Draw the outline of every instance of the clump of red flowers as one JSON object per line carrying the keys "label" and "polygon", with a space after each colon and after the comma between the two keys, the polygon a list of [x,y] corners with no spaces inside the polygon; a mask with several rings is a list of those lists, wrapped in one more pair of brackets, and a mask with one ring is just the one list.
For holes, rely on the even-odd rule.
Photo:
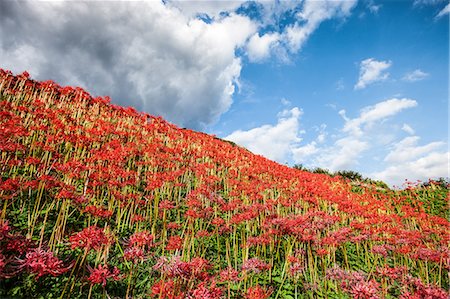
{"label": "clump of red flowers", "polygon": [[20,270],[21,269],[25,269],[31,273],[36,275],[36,280],[42,276],[49,275],[54,276],[58,276],[68,271],[72,266],[72,265],[65,266],[63,262],[54,256],[53,252],[37,248],[33,249],[26,253],[25,259],[18,260]]}
{"label": "clump of red flowers", "polygon": [[88,279],[91,283],[92,284],[101,284],[104,288],[106,285],[108,280],[113,280],[118,281],[122,279],[123,278],[120,274],[120,272],[118,268],[114,266],[112,268],[107,265],[100,265],[93,269],[92,268],[88,268],[90,272]]}
{"label": "clump of red flowers", "polygon": [[91,249],[97,250],[101,249],[102,246],[110,244],[112,240],[108,236],[104,231],[104,230],[94,225],[86,228],[80,232],[73,234],[75,235],[70,236],[69,240],[71,244],[71,249],[80,248],[84,249],[89,252]]}
{"label": "clump of red flowers", "polygon": [[245,295],[245,299],[265,299],[269,298],[272,293],[272,290],[267,290],[258,285],[256,286],[255,286],[248,288],[246,293]]}

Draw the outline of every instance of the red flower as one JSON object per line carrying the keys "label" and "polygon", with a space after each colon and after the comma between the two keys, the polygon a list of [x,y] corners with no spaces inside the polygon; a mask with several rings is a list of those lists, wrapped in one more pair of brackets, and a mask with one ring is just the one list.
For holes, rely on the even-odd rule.
{"label": "red flower", "polygon": [[111,241],[102,229],[94,225],[86,228],[79,232],[73,235],[69,238],[71,245],[71,249],[79,248],[83,248],[88,251],[92,249],[99,250],[103,245],[107,245],[111,243]]}
{"label": "red flower", "polygon": [[64,273],[70,269],[72,265],[66,267],[62,264],[64,263],[52,254],[54,253],[50,251],[45,251],[41,249],[34,249],[27,253],[24,260],[19,260],[20,268],[25,268],[29,270],[32,274],[37,274],[37,278],[49,274],[53,276],[57,276]]}
{"label": "red flower", "polygon": [[143,249],[139,247],[134,247],[136,246],[125,249],[124,254],[124,258],[126,261],[130,261],[136,264],[137,262],[145,260],[145,257]]}
{"label": "red flower", "polygon": [[249,288],[246,293],[245,296],[246,299],[264,299],[269,298],[272,292],[269,290],[265,290],[259,286],[255,286]]}
{"label": "red flower", "polygon": [[169,280],[167,281],[159,281],[152,286],[152,290],[151,295],[158,298],[165,299],[185,299],[184,295],[181,291],[177,290],[175,282],[173,280]]}
{"label": "red flower", "polygon": [[244,262],[242,266],[242,270],[247,271],[252,271],[256,273],[258,273],[262,271],[270,269],[270,265],[262,261],[257,258],[251,258]]}
{"label": "red flower", "polygon": [[232,268],[228,268],[226,269],[221,271],[219,275],[220,275],[220,281],[223,282],[229,281],[230,282],[236,282],[240,280],[239,277],[239,272],[236,270]]}
{"label": "red flower", "polygon": [[363,281],[357,283],[351,287],[350,293],[351,293],[354,299],[376,299],[381,298],[377,295],[378,291],[378,285],[375,281],[371,281],[367,282]]}
{"label": "red flower", "polygon": [[166,246],[166,250],[180,250],[182,247],[183,240],[182,239],[180,236],[171,236],[168,241],[167,245]]}
{"label": "red flower", "polygon": [[91,273],[88,279],[92,284],[100,284],[104,287],[106,286],[107,280],[112,279],[117,281],[122,279],[121,275],[120,277],[120,272],[117,267],[113,267],[112,270],[106,265],[99,265],[97,268],[93,269],[89,267],[89,269]]}
{"label": "red flower", "polygon": [[205,283],[202,283],[198,285],[196,289],[191,292],[186,298],[187,299],[217,299],[222,298],[222,290],[214,285],[211,285],[209,288],[205,287]]}
{"label": "red flower", "polygon": [[151,247],[155,244],[153,243],[154,237],[150,232],[146,231],[142,231],[140,232],[136,232],[132,235],[131,235],[129,240],[128,243],[129,246],[139,246],[137,247],[147,246]]}

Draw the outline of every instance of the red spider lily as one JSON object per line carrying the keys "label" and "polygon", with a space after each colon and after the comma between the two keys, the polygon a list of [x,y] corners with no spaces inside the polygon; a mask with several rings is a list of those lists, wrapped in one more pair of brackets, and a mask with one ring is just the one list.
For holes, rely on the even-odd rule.
{"label": "red spider lily", "polygon": [[146,258],[144,251],[142,248],[133,246],[133,247],[126,248],[124,252],[124,258],[126,261],[130,261],[135,264],[136,264],[145,260]]}
{"label": "red spider lily", "polygon": [[9,251],[13,252],[17,252],[21,255],[28,251],[29,248],[33,246],[33,241],[28,239],[21,235],[9,235],[8,238],[6,246],[6,250]]}
{"label": "red spider lily", "polygon": [[183,242],[182,238],[179,236],[171,236],[168,240],[166,247],[166,250],[172,251],[175,250],[179,250],[182,248]]}
{"label": "red spider lily", "polygon": [[330,253],[329,252],[327,249],[323,248],[320,248],[316,250],[316,254],[319,256],[324,256]]}
{"label": "red spider lily", "polygon": [[305,266],[304,260],[294,256],[290,256],[288,257],[289,267],[289,271],[290,275],[295,276],[304,272]]}
{"label": "red spider lily", "polygon": [[238,271],[232,268],[227,268],[227,269],[220,271],[219,277],[221,282],[237,282],[240,280]]}
{"label": "red spider lily", "polygon": [[130,246],[144,247],[143,246],[151,247],[155,246],[154,242],[154,237],[150,232],[146,231],[142,231],[140,232],[136,232],[132,235],[130,237],[127,243],[129,247]]}
{"label": "red spider lily", "polygon": [[151,289],[151,293],[152,297],[160,299],[185,299],[185,294],[178,289],[177,290],[176,284],[173,280],[163,281],[165,280],[160,280],[153,285]]}
{"label": "red spider lily", "polygon": [[21,269],[27,269],[31,273],[36,274],[36,279],[40,278],[39,277],[47,275],[58,276],[68,271],[73,265],[64,266],[63,262],[53,255],[53,252],[49,251],[45,251],[41,249],[34,249],[26,253],[25,259],[22,260],[18,260],[20,270]]}
{"label": "red spider lily", "polygon": [[408,271],[406,267],[394,267],[392,268],[388,266],[384,266],[386,267],[377,267],[376,270],[377,276],[383,277],[387,277],[394,280],[401,278],[406,275],[406,274]]}
{"label": "red spider lily", "polygon": [[86,228],[79,232],[69,237],[72,249],[78,248],[82,248],[89,252],[92,249],[99,250],[102,246],[107,245],[111,243],[111,239],[105,234],[104,230],[94,225]]}
{"label": "red spider lily", "polygon": [[15,267],[11,265],[14,262],[12,257],[6,256],[0,252],[0,278],[9,278],[13,277],[21,271],[23,269]]}
{"label": "red spider lily", "polygon": [[378,287],[378,283],[376,283],[376,282],[372,280],[368,282],[359,282],[352,286],[350,290],[350,294],[356,299],[377,299],[382,298],[377,295],[378,291],[379,292]]}
{"label": "red spider lily", "polygon": [[178,256],[164,257],[166,256],[160,256],[157,261],[155,265],[154,264],[153,269],[169,276],[170,277],[188,276],[189,272],[190,271],[186,271],[188,267],[187,263],[182,261],[180,257]]}
{"label": "red spider lily", "polygon": [[113,280],[117,281],[122,279],[123,278],[120,274],[119,268],[115,267],[114,266],[111,270],[108,265],[98,265],[98,267],[94,269],[88,266],[88,269],[90,273],[90,275],[88,279],[91,283],[92,284],[101,284],[104,288],[106,285],[108,280],[112,279]]}
{"label": "red spider lily", "polygon": [[210,263],[205,259],[200,257],[193,257],[189,263],[187,263],[189,271],[190,271],[190,275],[200,280],[205,280],[209,278],[209,274],[206,271],[210,269],[211,267]]}
{"label": "red spider lily", "polygon": [[268,234],[264,234],[259,236],[253,237],[248,237],[246,246],[250,247],[258,245],[268,245],[273,241],[272,237]]}
{"label": "red spider lily", "polygon": [[94,206],[90,205],[92,206],[86,206],[84,210],[82,211],[88,213],[96,217],[105,218],[110,218],[113,214],[113,212],[109,210]]}
{"label": "red spider lily", "polygon": [[7,237],[8,237],[10,231],[10,227],[8,221],[4,221],[0,222],[0,241]]}
{"label": "red spider lily", "polygon": [[196,233],[196,238],[205,238],[211,236],[211,233],[206,230],[201,230]]}
{"label": "red spider lily", "polygon": [[[0,141],[1,161],[0,200],[5,200],[4,215],[15,225],[21,219],[16,213],[30,214],[34,224],[42,221],[41,211],[50,211],[42,229],[29,230],[31,240],[41,239],[44,244],[50,238],[52,246],[62,246],[68,232],[78,231],[69,238],[72,248],[103,250],[102,257],[111,264],[120,261],[135,263],[149,262],[150,248],[155,248],[154,252],[176,251],[181,257],[160,257],[154,268],[163,277],[174,279],[161,284],[154,297],[207,297],[213,286],[212,279],[239,282],[239,273],[232,269],[224,270],[215,278],[210,270],[220,268],[218,254],[227,253],[227,262],[238,262],[244,250],[258,257],[260,263],[250,260],[244,262],[242,275],[257,272],[265,281],[270,274],[264,272],[269,266],[263,262],[274,249],[289,253],[294,241],[294,248],[304,248],[308,254],[295,252],[285,260],[283,254],[271,258],[271,267],[287,270],[286,285],[296,283],[302,273],[309,273],[316,281],[302,285],[316,297],[330,291],[317,282],[325,271],[326,279],[335,279],[343,291],[353,296],[370,297],[371,288],[367,276],[382,281],[383,293],[399,294],[406,289],[414,296],[437,296],[439,287],[421,284],[408,276],[408,272],[436,284],[447,283],[446,276],[450,266],[450,255],[447,248],[449,221],[444,217],[430,216],[418,193],[431,191],[410,183],[407,190],[398,192],[386,189],[381,192],[373,186],[349,183],[337,178],[295,170],[268,160],[206,134],[180,129],[160,118],[110,104],[106,97],[93,98],[80,88],[61,87],[53,82],[36,82],[25,76],[14,76],[9,72],[0,70]],[[3,271],[9,276],[13,271],[12,255],[23,257],[30,249],[29,240],[0,226],[0,247],[5,258]],[[85,223],[107,223],[120,240],[137,231],[128,238],[122,255],[120,246],[108,248],[113,239],[103,230],[76,226]],[[330,261],[355,266],[354,249],[365,259],[357,259],[362,269],[370,269],[370,273],[330,269]],[[144,264],[130,270],[130,282],[141,276]],[[389,268],[391,264],[408,265],[408,270]],[[218,238],[200,239],[214,233]],[[319,255],[327,255],[327,259],[315,260]],[[161,243],[155,243],[155,237],[161,238]],[[155,236],[142,229],[150,229]]]}
{"label": "red spider lily", "polygon": [[146,218],[144,216],[140,215],[133,215],[131,219],[131,222],[134,223],[146,221]]}
{"label": "red spider lily", "polygon": [[410,284],[412,285],[415,290],[413,294],[413,296],[418,296],[419,298],[442,299],[448,299],[450,295],[450,292],[444,290],[436,286],[429,284],[425,284],[419,279],[415,278],[411,278],[410,280]]}
{"label": "red spider lily", "polygon": [[181,228],[181,225],[179,223],[173,222],[171,222],[167,224],[167,229],[172,230],[179,230],[177,229]]}
{"label": "red spider lily", "polygon": [[251,272],[258,273],[262,271],[269,270],[271,266],[257,258],[253,258],[249,259],[242,264],[242,270]]}
{"label": "red spider lily", "polygon": [[269,298],[272,292],[271,290],[266,290],[259,286],[255,286],[247,289],[247,291],[244,297],[246,298],[244,299],[264,299]]}
{"label": "red spider lily", "polygon": [[382,255],[383,257],[387,257],[389,255],[389,251],[393,249],[392,246],[386,245],[374,245],[371,250],[373,253]]}
{"label": "red spider lily", "polygon": [[172,202],[171,202],[167,200],[164,200],[159,203],[159,209],[164,210],[170,210],[176,207],[175,206]]}
{"label": "red spider lily", "polygon": [[221,289],[217,287],[213,284],[208,288],[205,286],[205,283],[200,283],[196,288],[187,295],[186,299],[218,299],[222,298],[222,293],[223,293]]}

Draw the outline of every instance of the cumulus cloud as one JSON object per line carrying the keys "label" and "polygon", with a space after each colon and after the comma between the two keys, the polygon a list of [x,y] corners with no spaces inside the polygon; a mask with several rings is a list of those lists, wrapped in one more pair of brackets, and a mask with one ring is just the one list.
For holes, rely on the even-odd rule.
{"label": "cumulus cloud", "polygon": [[259,35],[259,33],[254,34],[250,39],[247,46],[247,53],[250,61],[255,62],[261,61],[269,57],[270,55],[271,48],[275,47],[279,41],[280,35],[276,33],[267,33],[262,36]]}
{"label": "cumulus cloud", "polygon": [[414,180],[420,180],[425,181],[431,178],[449,177],[449,152],[445,150],[446,143],[441,141],[433,142],[423,145],[419,145],[419,136],[409,136],[394,145],[390,152],[386,156],[384,160],[388,164],[384,170],[370,174],[375,178],[388,182],[392,185],[401,186],[405,179]]}
{"label": "cumulus cloud", "polygon": [[402,79],[402,80],[410,82],[413,82],[422,80],[429,76],[429,74],[419,69],[417,69],[415,70],[405,74]]}
{"label": "cumulus cloud", "polygon": [[300,122],[302,111],[296,107],[290,110],[285,110],[278,115],[278,122],[274,125],[264,125],[245,131],[239,130],[232,133],[224,138],[247,148],[253,152],[282,163],[291,161],[312,167],[321,167],[334,171],[346,169],[354,169],[358,164],[363,154],[374,148],[391,144],[394,137],[386,132],[390,127],[384,132],[382,124],[403,110],[417,106],[417,101],[405,98],[401,99],[393,98],[363,108],[357,117],[349,118],[343,109],[338,113],[344,118],[344,124],[337,134],[333,134],[330,139],[325,123],[313,129],[317,132],[317,137],[309,143],[302,143],[302,135],[306,132],[301,129]]}
{"label": "cumulus cloud", "polygon": [[389,73],[385,71],[392,65],[392,61],[378,61],[373,58],[369,58],[364,60],[360,64],[360,70],[359,77],[358,81],[354,87],[355,90],[360,89],[366,88],[370,84],[380,81],[386,80],[389,76]]}
{"label": "cumulus cloud", "polygon": [[[443,142],[432,142],[422,146],[417,145],[421,137],[415,136],[409,136],[394,145],[393,149],[388,153],[384,160],[384,161],[392,163],[396,163],[403,162],[416,159],[430,152],[443,147],[446,144]],[[406,156],[405,153],[409,153]]]}
{"label": "cumulus cloud", "polygon": [[29,69],[33,76],[39,79],[53,79],[64,84],[80,85],[97,95],[111,95],[116,102],[165,117],[179,125],[199,128],[214,121],[231,106],[235,83],[239,78],[242,65],[241,61],[235,54],[236,49],[243,46],[257,28],[249,18],[231,13],[225,18],[209,23],[186,16],[178,9],[157,1],[140,2],[23,2],[3,1],[0,8],[1,35],[0,60],[5,68],[18,72]]}
{"label": "cumulus cloud", "polygon": [[286,162],[291,154],[292,149],[296,147],[301,140],[300,136],[301,132],[299,129],[299,120],[303,112],[297,107],[295,107],[290,110],[285,110],[278,114],[278,120],[277,124],[273,125],[268,124],[245,131],[239,130],[232,133],[224,138],[245,147],[254,153],[262,155],[268,158],[282,163]]}
{"label": "cumulus cloud", "polygon": [[[343,126],[336,132],[329,134],[325,124],[311,129],[317,132],[317,137],[312,141],[305,143],[301,137],[306,133],[300,125],[301,110],[296,107],[290,110],[285,110],[278,115],[278,122],[274,125],[264,125],[245,131],[239,130],[234,132],[225,138],[243,146],[258,154],[281,163],[290,162],[296,164],[301,164],[311,168],[320,167],[331,171],[346,170],[357,170],[360,162],[367,166],[372,165],[378,171],[370,171],[362,174],[372,178],[382,180],[391,185],[400,186],[405,179],[415,180],[442,177],[448,176],[449,153],[445,151],[446,143],[442,141],[434,141],[423,145],[419,144],[420,138],[414,135],[414,131],[408,123],[400,126],[390,119],[407,109],[413,108],[418,105],[416,100],[405,98],[401,99],[393,98],[362,108],[356,117],[349,117],[344,110],[338,111],[344,121]],[[411,135],[398,141],[401,130]]]}
{"label": "cumulus cloud", "polygon": [[[0,1],[0,59],[2,66],[15,72],[29,71],[34,78],[42,80],[52,79],[64,85],[82,86],[95,95],[110,95],[115,103],[136,108],[153,114],[160,115],[179,125],[199,129],[213,123],[230,108],[243,65],[242,57],[247,56],[251,62],[258,62],[274,55],[284,61],[289,61],[288,56],[296,52],[322,21],[336,17],[346,17],[357,0],[345,1],[263,1],[257,4],[262,14],[257,18],[239,10],[256,2],[234,1],[177,1],[42,1]],[[283,16],[298,13],[299,18],[292,18],[287,25]]]}
{"label": "cumulus cloud", "polygon": [[353,119],[349,119],[345,117],[345,111],[341,112],[341,113],[346,121],[342,132],[350,132],[352,135],[359,136],[363,134],[363,126],[371,125],[375,122],[386,118],[394,115],[405,109],[410,108],[417,106],[417,102],[414,100],[406,98],[399,99],[393,98],[378,103],[372,106],[368,106],[362,109],[360,113],[359,117]]}
{"label": "cumulus cloud", "polygon": [[336,136],[334,142],[318,146],[322,133],[313,141],[294,150],[294,162],[316,167],[326,168],[332,171],[348,169],[355,169],[358,165],[361,157],[370,150],[391,143],[392,136],[383,131],[382,123],[391,117],[401,112],[402,110],[414,107],[418,104],[415,100],[405,98],[401,99],[392,98],[378,103],[372,106],[367,106],[362,109],[357,117],[353,118],[349,118],[344,109],[338,112],[344,120],[344,124],[342,128]]}

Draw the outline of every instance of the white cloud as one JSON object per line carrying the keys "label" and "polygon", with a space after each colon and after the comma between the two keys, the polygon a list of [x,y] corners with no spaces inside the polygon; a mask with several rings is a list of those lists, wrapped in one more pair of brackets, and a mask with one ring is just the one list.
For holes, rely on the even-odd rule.
{"label": "white cloud", "polygon": [[297,147],[292,149],[293,159],[294,161],[299,162],[305,162],[310,155],[316,154],[319,150],[315,141],[311,141],[313,142],[307,144],[303,146]]}
{"label": "white cloud", "polygon": [[402,130],[411,135],[414,135],[415,133],[414,129],[412,127],[405,123],[404,125],[403,123]]}
{"label": "white cloud", "polygon": [[[243,63],[241,57],[247,55],[250,61],[257,62],[274,55],[282,61],[289,61],[289,56],[297,52],[305,41],[324,20],[346,17],[355,5],[357,0],[343,1],[325,0],[244,2],[246,1],[200,1],[69,1],[35,2],[0,1],[0,59],[2,66],[17,73],[28,70],[35,79],[42,80],[52,79],[63,85],[80,85],[95,95],[110,95],[115,103],[162,116],[179,125],[198,129],[213,123],[230,108],[235,90],[238,85]],[[252,9],[253,2],[261,13],[260,20],[235,12],[239,9]],[[291,24],[280,25],[287,13],[298,14],[298,19],[291,19]],[[305,38],[298,38],[298,32],[304,32]],[[269,27],[278,31],[267,33]]]}
{"label": "white cloud", "polygon": [[415,136],[409,136],[394,145],[392,150],[388,153],[384,160],[385,161],[391,163],[396,163],[403,162],[416,159],[423,156],[425,154],[445,146],[445,142],[432,142],[422,146],[417,145],[421,137]]}
{"label": "white cloud", "polygon": [[413,4],[415,6],[433,5],[437,5],[443,2],[448,1],[446,0],[415,0]]}
{"label": "white cloud", "polygon": [[306,0],[303,5],[303,9],[297,13],[297,16],[303,23],[296,23],[288,27],[284,35],[284,39],[288,45],[288,49],[292,52],[298,52],[302,46],[310,35],[315,31],[320,24],[322,22],[333,17],[347,17],[357,2],[356,0],[340,1],[326,1]]}
{"label": "white cloud", "polygon": [[429,74],[419,69],[417,69],[415,70],[404,75],[405,76],[401,79],[409,82],[413,82],[422,80],[429,76]]}
{"label": "white cloud", "polygon": [[242,1],[230,0],[222,1],[200,0],[193,1],[177,0],[169,0],[168,3],[180,9],[184,14],[193,18],[199,15],[205,14],[212,18],[216,18],[220,17],[220,13],[233,12],[246,1]]}
{"label": "white cloud", "polygon": [[384,131],[382,124],[389,118],[406,109],[414,107],[418,104],[415,100],[407,99],[398,99],[394,98],[380,102],[372,106],[368,106],[362,109],[357,117],[353,118],[347,117],[345,110],[338,111],[345,122],[342,128],[335,138],[334,142],[318,146],[322,133],[319,134],[316,140],[294,150],[293,158],[295,163],[300,163],[314,167],[319,167],[328,169],[334,171],[348,169],[354,169],[359,165],[360,159],[366,152],[390,144],[394,138],[388,131],[389,127]]}
{"label": "white cloud", "polygon": [[265,125],[245,131],[239,130],[232,133],[224,138],[245,147],[254,153],[259,154],[276,161],[282,163],[286,162],[290,155],[293,148],[301,141],[299,127],[299,120],[303,112],[297,107],[295,107],[290,110],[285,110],[278,114],[278,122],[274,125]]}
{"label": "white cloud", "polygon": [[362,109],[359,117],[352,119],[347,119],[342,132],[349,132],[356,136],[360,136],[363,132],[363,126],[370,125],[376,121],[381,120],[394,115],[405,109],[410,108],[417,106],[417,102],[415,100],[404,98],[400,99],[395,98],[387,100],[378,103],[373,106],[369,106]]}
{"label": "white cloud", "polygon": [[436,19],[438,19],[446,15],[450,14],[450,3],[448,4],[436,15]]}
{"label": "white cloud", "polygon": [[412,180],[420,180],[425,181],[431,178],[449,177],[449,152],[445,150],[446,142],[433,142],[423,145],[418,145],[419,136],[411,136],[405,138],[398,143],[394,145],[392,150],[386,155],[385,160],[387,167],[381,171],[372,173],[373,177],[390,183],[392,185],[401,186],[405,179]]}
{"label": "white cloud", "polygon": [[45,80],[52,79],[62,84],[80,85],[97,95],[110,95],[117,103],[162,116],[179,125],[200,128],[204,125],[212,123],[231,106],[235,83],[239,80],[242,63],[234,52],[245,45],[249,37],[257,31],[257,25],[247,17],[231,13],[210,23],[186,15],[176,7],[157,1],[139,2],[25,2],[21,3],[9,1],[0,8],[0,60],[4,67],[16,72],[28,70],[34,78]]}
{"label": "white cloud", "polygon": [[[376,179],[382,180],[391,185],[400,186],[405,179],[416,180],[448,176],[449,153],[445,151],[445,142],[437,141],[419,145],[420,138],[414,135],[414,130],[406,123],[402,127],[388,120],[403,111],[418,106],[415,100],[405,98],[401,99],[393,98],[363,108],[357,116],[353,118],[347,116],[344,110],[338,111],[345,121],[342,127],[337,133],[329,135],[324,124],[312,129],[317,132],[317,138],[307,143],[302,143],[302,136],[305,132],[301,130],[299,121],[303,111],[296,108],[279,113],[277,125],[265,125],[245,131],[236,131],[224,138],[246,147],[255,153],[259,154],[282,163],[289,161],[312,168],[319,167],[332,171],[345,170],[356,170],[362,165],[366,168],[370,166],[380,170],[362,173],[364,175]],[[398,141],[398,135],[402,130],[411,135]]]}
{"label": "white cloud", "polygon": [[269,57],[270,55],[271,48],[276,46],[281,35],[275,32],[276,33],[267,33],[262,36],[261,37],[259,33],[255,33],[250,39],[247,45],[247,53],[250,61],[255,62],[261,61]]}
{"label": "white cloud", "polygon": [[389,73],[385,71],[392,65],[392,61],[378,61],[373,58],[369,58],[362,61],[360,65],[360,70],[359,77],[358,81],[354,87],[355,90],[364,88],[368,85],[376,82],[385,80],[389,77]]}
{"label": "white cloud", "polygon": [[316,162],[319,167],[325,168],[334,171],[348,169],[352,169],[360,163],[358,159],[363,152],[370,148],[370,144],[366,141],[358,138],[350,135],[351,136],[346,136],[339,139],[330,147],[324,148],[321,152],[316,158]]}

